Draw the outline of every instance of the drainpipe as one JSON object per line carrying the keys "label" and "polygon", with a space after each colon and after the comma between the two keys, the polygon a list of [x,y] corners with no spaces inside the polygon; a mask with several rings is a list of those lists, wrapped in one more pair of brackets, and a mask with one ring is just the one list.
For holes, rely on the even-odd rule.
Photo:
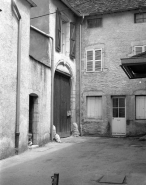
{"label": "drainpipe", "polygon": [[80,44],[79,48],[80,52],[80,57],[79,62],[80,60],[79,67],[80,65],[79,70],[80,68],[79,73],[79,119],[80,117],[79,121],[79,125],[80,135],[82,136],[81,120],[81,42],[82,32],[81,34],[82,29],[82,25],[80,23],[80,43],[78,44]]}
{"label": "drainpipe", "polygon": [[19,150],[19,138],[20,132],[19,132],[20,116],[20,86],[21,70],[21,17],[20,12],[15,2],[13,1],[15,0],[12,0],[12,9],[18,21],[18,37],[17,54],[17,81],[16,98],[16,117],[15,134],[15,153],[18,154]]}
{"label": "drainpipe", "polygon": [[80,116],[79,124],[80,134],[82,137],[82,133],[81,118],[81,86],[82,82],[81,79],[82,81],[81,77],[82,73],[81,74],[82,68],[82,52],[81,54],[82,50],[82,43],[81,45],[82,41],[82,24],[84,20],[84,15],[82,15],[82,20],[80,24],[80,44],[79,48],[80,52],[80,60],[79,58],[80,63],[79,76],[79,111],[80,109],[79,114],[79,118]]}
{"label": "drainpipe", "polygon": [[51,62],[51,119],[50,132],[50,136],[52,142],[53,140],[53,128],[54,116],[53,118],[54,114],[54,41],[52,37],[50,37],[52,40],[52,47]]}

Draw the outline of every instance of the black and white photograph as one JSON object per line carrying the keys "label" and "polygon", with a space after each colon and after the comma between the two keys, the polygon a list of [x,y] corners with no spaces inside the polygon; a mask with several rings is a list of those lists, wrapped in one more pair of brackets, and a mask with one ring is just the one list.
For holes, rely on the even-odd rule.
{"label": "black and white photograph", "polygon": [[0,185],[123,185],[146,185],[146,0],[0,0],[0,119]]}

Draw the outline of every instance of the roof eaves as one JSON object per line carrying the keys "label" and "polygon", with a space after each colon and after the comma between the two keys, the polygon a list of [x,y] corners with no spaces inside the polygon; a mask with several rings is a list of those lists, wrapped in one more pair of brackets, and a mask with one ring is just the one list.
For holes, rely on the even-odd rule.
{"label": "roof eaves", "polygon": [[[101,15],[110,14],[123,12],[132,11],[141,9],[141,7],[137,7],[135,8],[122,9],[118,10],[113,11],[115,10],[111,11],[107,11],[99,12],[90,13],[89,16],[96,15]],[[145,7],[142,8],[145,9],[146,9],[146,5]]]}
{"label": "roof eaves", "polygon": [[31,0],[26,0],[31,6],[32,7],[37,7],[37,5]]}
{"label": "roof eaves", "polygon": [[60,0],[68,7],[78,16],[83,16],[79,13],[81,12],[76,11],[66,0]]}

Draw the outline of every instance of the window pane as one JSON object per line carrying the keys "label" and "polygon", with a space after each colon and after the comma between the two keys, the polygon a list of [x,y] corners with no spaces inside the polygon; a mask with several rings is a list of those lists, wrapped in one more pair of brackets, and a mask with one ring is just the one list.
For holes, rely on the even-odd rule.
{"label": "window pane", "polygon": [[138,19],[137,18],[136,23],[142,23],[143,21],[143,19]]}
{"label": "window pane", "polygon": [[92,96],[94,97],[87,97],[87,101],[86,99],[87,103],[87,117],[90,118],[95,118],[102,119],[102,97],[98,97]]}
{"label": "window pane", "polygon": [[87,20],[88,28],[100,27],[102,24],[102,18],[96,18],[94,19],[89,19]]}
{"label": "window pane", "polygon": [[113,108],[113,117],[118,117],[118,108]]}
{"label": "window pane", "polygon": [[143,18],[143,14],[136,14],[136,19],[142,19]]}
{"label": "window pane", "polygon": [[125,117],[125,108],[119,108],[119,117]]}
{"label": "window pane", "polygon": [[125,107],[125,98],[119,98],[119,107]]}
{"label": "window pane", "polygon": [[93,51],[87,51],[87,60],[93,60]]}
{"label": "window pane", "polygon": [[90,71],[88,72],[93,71],[93,61],[88,61],[87,64],[87,71]]}
{"label": "window pane", "polygon": [[101,61],[95,61],[95,71],[101,71]]}
{"label": "window pane", "polygon": [[118,107],[118,98],[113,98],[113,107]]}
{"label": "window pane", "polygon": [[142,46],[136,46],[135,49],[135,53],[137,54],[142,53]]}
{"label": "window pane", "polygon": [[101,60],[101,50],[95,50],[95,60]]}

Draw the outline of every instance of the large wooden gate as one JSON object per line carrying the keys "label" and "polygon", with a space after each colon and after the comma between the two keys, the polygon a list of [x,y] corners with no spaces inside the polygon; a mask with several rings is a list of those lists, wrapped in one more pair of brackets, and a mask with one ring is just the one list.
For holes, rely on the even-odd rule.
{"label": "large wooden gate", "polygon": [[56,126],[56,130],[60,137],[65,137],[70,136],[71,128],[71,123],[70,106],[70,77],[61,73],[57,72],[55,72],[54,83],[54,125]]}

